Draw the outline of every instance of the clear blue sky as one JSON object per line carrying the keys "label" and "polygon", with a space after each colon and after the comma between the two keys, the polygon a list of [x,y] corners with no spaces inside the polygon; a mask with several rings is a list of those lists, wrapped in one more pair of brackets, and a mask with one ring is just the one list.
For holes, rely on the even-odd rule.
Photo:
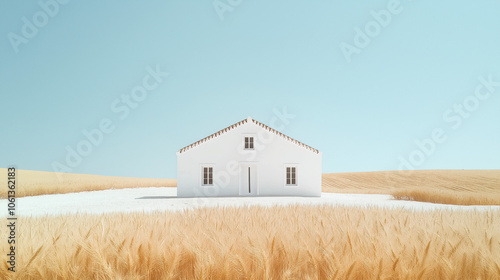
{"label": "clear blue sky", "polygon": [[[323,152],[323,172],[345,172],[391,170],[409,167],[400,165],[406,160],[414,169],[500,169],[500,1],[265,1],[261,0],[181,1],[70,1],[64,4],[50,0],[32,1],[2,1],[0,6],[0,83],[2,100],[0,104],[0,168],[15,164],[20,169],[53,171],[55,165],[77,173],[140,177],[176,178],[176,150],[249,116],[268,125],[282,108],[294,116],[287,125],[275,122],[286,134]],[[73,150],[86,139],[82,131],[98,129],[102,121],[107,132],[91,146],[79,145],[85,155],[67,165],[68,147]],[[427,141],[419,147],[416,142],[434,136],[435,147]]]}

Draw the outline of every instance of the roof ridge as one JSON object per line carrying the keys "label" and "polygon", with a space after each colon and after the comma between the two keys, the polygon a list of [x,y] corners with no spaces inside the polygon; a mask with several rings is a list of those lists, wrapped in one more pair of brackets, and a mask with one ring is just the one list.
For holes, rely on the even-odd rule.
{"label": "roof ridge", "polygon": [[241,125],[250,121],[257,125],[258,125],[267,130],[289,141],[316,153],[320,151],[314,148],[290,137],[268,126],[249,117],[245,119],[227,127],[216,132],[206,137],[187,146],[179,150],[178,153],[182,153],[187,151],[199,145],[223,134]]}

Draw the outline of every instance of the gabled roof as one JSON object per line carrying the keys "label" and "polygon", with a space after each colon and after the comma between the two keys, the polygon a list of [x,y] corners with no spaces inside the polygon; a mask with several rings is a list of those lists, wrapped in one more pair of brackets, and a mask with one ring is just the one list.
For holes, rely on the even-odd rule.
{"label": "gabled roof", "polygon": [[319,151],[305,144],[286,135],[264,124],[252,119],[251,117],[246,118],[248,119],[243,120],[225,128],[214,133],[202,139],[183,148],[178,151],[178,153],[182,153],[187,151],[201,144],[221,135],[243,124],[252,122],[268,131],[273,133],[287,140],[315,153],[319,153]]}

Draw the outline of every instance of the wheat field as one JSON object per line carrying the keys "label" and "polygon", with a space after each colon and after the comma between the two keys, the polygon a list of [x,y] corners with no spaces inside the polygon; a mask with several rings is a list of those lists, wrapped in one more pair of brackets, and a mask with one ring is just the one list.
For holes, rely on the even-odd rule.
{"label": "wheat field", "polygon": [[[382,209],[323,206],[303,206],[261,207],[254,206],[237,208],[206,208],[175,213],[147,213],[39,217],[35,218],[21,217],[18,221],[21,228],[18,239],[17,273],[8,272],[4,266],[0,266],[0,278],[5,279],[500,279],[500,211],[462,211],[440,210],[432,212]],[[0,227],[0,236],[7,236],[6,227]],[[6,247],[6,242],[2,242],[2,252]]]}
{"label": "wheat field", "polygon": [[438,203],[462,205],[500,205],[500,170],[421,170],[417,171],[391,171],[369,172],[343,173],[333,173],[323,174],[322,181],[322,192],[345,193],[391,194],[397,199],[413,200],[420,201]]}
{"label": "wheat field", "polygon": [[[75,192],[104,190],[107,189],[116,189],[142,187],[176,187],[176,179],[153,179],[143,178],[121,177],[93,175],[66,173],[59,173],[39,171],[23,170],[16,170],[16,196],[19,197],[40,195],[47,194],[59,194]],[[7,190],[7,169],[0,167],[0,189]],[[6,190],[0,193],[0,198],[6,198]]]}
{"label": "wheat field", "polygon": [[394,191],[390,193],[395,199],[437,203],[459,205],[500,205],[500,190],[483,191],[455,191],[443,189],[438,189],[427,187],[422,187],[420,188],[408,188]]}

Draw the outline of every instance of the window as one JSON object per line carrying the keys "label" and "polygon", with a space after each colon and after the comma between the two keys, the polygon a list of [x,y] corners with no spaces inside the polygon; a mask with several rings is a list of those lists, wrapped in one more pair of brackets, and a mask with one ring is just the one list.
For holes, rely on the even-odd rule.
{"label": "window", "polygon": [[209,186],[213,185],[213,167],[202,167],[203,176],[202,177],[202,185]]}
{"label": "window", "polygon": [[245,149],[254,149],[254,137],[244,137],[245,145]]}
{"label": "window", "polygon": [[297,185],[297,173],[296,175],[297,168],[295,167],[286,167],[286,185],[289,186],[293,186]]}

